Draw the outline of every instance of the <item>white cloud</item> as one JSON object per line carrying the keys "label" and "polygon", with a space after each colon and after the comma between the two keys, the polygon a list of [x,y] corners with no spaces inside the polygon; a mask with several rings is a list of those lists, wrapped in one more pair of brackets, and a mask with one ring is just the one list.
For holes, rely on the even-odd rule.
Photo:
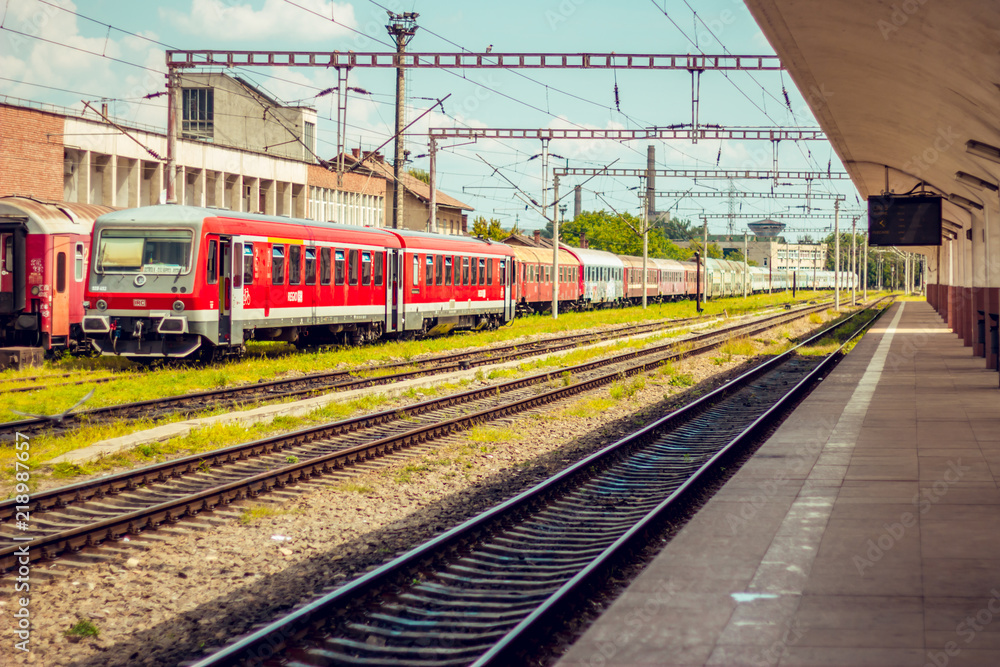
{"label": "white cloud", "polygon": [[[266,0],[259,10],[248,3],[241,3],[236,0],[192,0],[190,11],[186,13],[168,9],[160,9],[160,16],[188,35],[209,38],[214,42],[278,40],[290,45],[300,42],[327,42],[332,39],[355,34],[345,26],[356,27],[354,11],[350,4],[340,4],[323,0],[297,0],[298,7],[283,0]],[[337,21],[326,20],[320,17],[328,17]],[[302,7],[317,13],[312,14]]]}
{"label": "white cloud", "polygon": [[[15,80],[0,82],[0,90],[10,95],[31,100],[45,100],[80,110],[82,98],[135,98],[163,89],[164,53],[148,41],[114,32],[98,37],[86,37],[80,34],[77,17],[51,5],[29,1],[10,3],[4,23],[11,31],[0,33],[0,70],[5,78]],[[126,107],[121,102],[113,104],[112,114],[152,124],[164,125],[166,112],[149,107]],[[37,84],[81,93],[62,93],[30,84]],[[60,5],[71,12],[76,10],[75,3],[64,1]],[[126,66],[111,59],[134,63],[150,69]],[[149,38],[156,39],[153,33],[143,33]]]}

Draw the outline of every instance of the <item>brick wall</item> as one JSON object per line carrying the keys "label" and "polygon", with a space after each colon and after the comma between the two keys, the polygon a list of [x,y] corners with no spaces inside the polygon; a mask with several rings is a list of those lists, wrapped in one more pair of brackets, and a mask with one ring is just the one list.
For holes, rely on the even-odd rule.
{"label": "brick wall", "polygon": [[63,142],[64,122],[62,117],[35,110],[0,105],[0,196],[13,195],[28,195],[43,199],[63,200]]}

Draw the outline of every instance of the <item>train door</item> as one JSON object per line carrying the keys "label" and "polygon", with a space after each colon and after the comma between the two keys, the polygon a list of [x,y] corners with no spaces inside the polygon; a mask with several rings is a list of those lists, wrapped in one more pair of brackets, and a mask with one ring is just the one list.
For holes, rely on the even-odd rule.
{"label": "train door", "polygon": [[243,343],[243,325],[246,318],[245,310],[251,307],[250,300],[250,287],[254,281],[253,242],[233,236],[231,268],[232,276],[232,288],[230,292],[230,334],[231,344],[239,345]]}
{"label": "train door", "polygon": [[218,268],[219,272],[218,287],[218,344],[227,346],[231,341],[232,292],[233,288],[233,264],[232,239],[228,237],[219,237],[219,261]]}
{"label": "train door", "polygon": [[385,287],[386,291],[385,298],[386,307],[385,324],[385,331],[389,333],[401,330],[400,317],[400,312],[402,305],[402,284],[400,278],[400,261],[401,251],[397,249],[390,249],[386,251],[385,273]]}
{"label": "train door", "polygon": [[26,231],[23,222],[0,222],[0,315],[11,314],[24,310],[26,303]]}
{"label": "train door", "polygon": [[69,294],[70,264],[72,256],[72,244],[71,239],[59,236],[53,237],[52,267],[54,279],[49,286],[51,291],[49,345],[55,344],[55,338],[65,338],[64,343],[68,341],[69,331]]}
{"label": "train door", "polygon": [[514,260],[508,257],[501,260],[501,282],[503,286],[502,294],[504,302],[504,320],[507,321],[514,319],[515,307],[516,303],[514,297],[515,277]]}

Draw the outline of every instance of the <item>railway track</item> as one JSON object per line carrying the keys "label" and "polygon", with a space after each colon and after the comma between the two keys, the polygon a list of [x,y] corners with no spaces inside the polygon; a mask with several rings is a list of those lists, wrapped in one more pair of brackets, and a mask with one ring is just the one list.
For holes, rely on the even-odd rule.
{"label": "railway track", "polygon": [[343,391],[388,384],[411,379],[546,354],[613,339],[685,326],[693,323],[716,319],[710,316],[628,325],[597,333],[573,334],[533,342],[500,346],[487,349],[433,356],[420,360],[382,364],[352,371],[332,371],[211,390],[74,412],[57,418],[36,418],[0,423],[0,441],[17,433],[33,436],[43,433],[50,436],[68,432],[85,424],[90,425],[118,420],[156,419],[171,415],[187,415],[207,410],[303,398],[333,391]]}
{"label": "railway track", "polygon": [[[628,376],[654,369],[671,359],[712,349],[733,336],[751,335],[809,314],[801,311],[789,311],[763,320],[731,326],[682,341],[653,346],[568,368],[363,416],[170,461],[31,495],[29,504],[12,500],[0,502],[0,574],[15,565],[15,552],[27,544],[31,560],[49,559],[90,546],[114,542],[126,534],[135,535],[230,503],[411,446],[428,442],[497,418],[505,417],[609,384]],[[18,531],[18,512],[28,512],[30,531]]]}
{"label": "railway track", "polygon": [[839,352],[819,360],[794,356],[790,350],[662,419],[588,457],[546,481],[244,637],[199,662],[193,667],[216,667],[253,664],[294,666],[369,665],[428,667],[532,664],[533,647],[550,640],[554,625],[602,584],[605,578],[682,506],[688,504],[752,441],[765,433],[839,359]]}

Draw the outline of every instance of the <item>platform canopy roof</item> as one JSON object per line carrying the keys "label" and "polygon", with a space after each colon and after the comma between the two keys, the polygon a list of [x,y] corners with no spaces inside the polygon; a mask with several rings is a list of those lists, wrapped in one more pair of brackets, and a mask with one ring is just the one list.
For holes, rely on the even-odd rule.
{"label": "platform canopy roof", "polygon": [[[967,147],[969,140],[997,147],[1000,142],[1000,4],[995,0],[843,0],[828,2],[797,0],[744,0],[749,9],[806,100],[863,197],[877,196],[885,191],[888,172],[888,190],[905,194],[923,180],[930,190],[947,196],[954,194],[997,210],[997,193],[955,178],[958,171],[995,184],[1000,180],[1000,163],[971,153]],[[952,238],[971,226],[971,206],[960,201],[944,203],[945,234]]]}

